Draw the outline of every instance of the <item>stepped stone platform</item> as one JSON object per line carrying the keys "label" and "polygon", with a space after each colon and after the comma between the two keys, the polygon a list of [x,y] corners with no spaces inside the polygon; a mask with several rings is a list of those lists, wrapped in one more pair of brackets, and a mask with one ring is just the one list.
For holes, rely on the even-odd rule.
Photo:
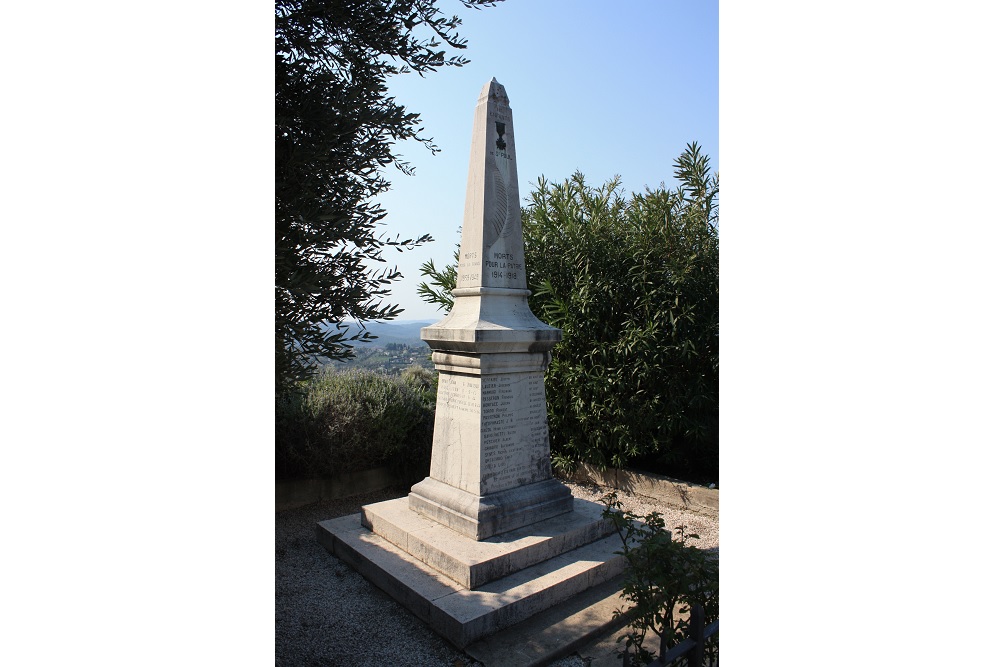
{"label": "stepped stone platform", "polygon": [[614,552],[622,546],[608,522],[601,518],[601,505],[576,498],[572,512],[480,541],[459,534],[409,509],[406,497],[366,506],[361,513],[321,522],[317,526],[318,541],[329,551],[346,562],[459,648],[513,625],[623,573],[625,560]]}

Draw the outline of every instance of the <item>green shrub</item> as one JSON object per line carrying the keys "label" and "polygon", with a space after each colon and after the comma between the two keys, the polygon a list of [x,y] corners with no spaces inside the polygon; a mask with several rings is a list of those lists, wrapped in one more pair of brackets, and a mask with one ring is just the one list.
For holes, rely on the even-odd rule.
{"label": "green shrub", "polygon": [[437,372],[433,372],[418,364],[413,364],[402,371],[400,375],[401,380],[406,384],[411,387],[418,390],[421,394],[432,406],[435,403],[438,378]]}
{"label": "green shrub", "polygon": [[[546,380],[554,466],[568,472],[578,461],[619,468],[643,459],[668,473],[717,479],[718,363],[718,240],[716,228],[711,222],[712,206],[682,187],[674,191],[660,189],[624,198],[615,179],[599,188],[588,186],[579,172],[562,184],[551,185],[542,180],[524,214],[528,277],[535,293],[530,304],[543,320],[563,330],[563,340],[555,349]],[[682,161],[702,161],[696,146],[678,160],[677,176],[683,180]],[[710,196],[716,188],[709,180]]]}
{"label": "green shrub", "polygon": [[[623,509],[614,492],[604,497],[606,506],[603,515],[612,521],[623,545],[621,552],[627,561],[622,597],[630,603],[633,618],[629,625],[630,631],[618,638],[618,642],[625,641],[624,652],[634,654],[639,660],[629,664],[647,664],[658,656],[643,644],[649,631],[659,639],[656,644],[668,650],[681,642],[690,634],[689,614],[693,605],[700,605],[704,609],[706,626],[719,617],[719,568],[717,554],[696,548],[688,540],[699,539],[698,535],[686,533],[684,526],[678,526],[675,539],[666,529],[661,514],[654,512],[642,518]],[[706,642],[706,656],[711,664],[718,664],[718,637],[717,633]],[[626,613],[626,609],[618,609],[614,616]]]}
{"label": "green shrub", "polygon": [[407,480],[417,481],[428,473],[433,432],[434,400],[432,388],[419,388],[415,380],[396,378],[369,371],[352,370],[344,372],[325,372],[303,383],[302,392],[279,396],[276,408],[276,473],[279,478],[321,478],[383,466],[388,466]]}
{"label": "green shrub", "polygon": [[[569,473],[580,461],[603,467],[638,466],[693,481],[718,481],[719,283],[717,213],[718,177],[709,175],[709,160],[694,143],[673,164],[680,186],[673,190],[661,188],[625,197],[616,178],[598,188],[587,185],[581,173],[557,185],[541,179],[522,215],[531,310],[542,320],[563,330],[563,340],[555,346],[545,383],[554,468]],[[455,273],[451,265],[440,271],[429,261],[421,271],[430,280],[418,289],[424,300],[449,309]]]}

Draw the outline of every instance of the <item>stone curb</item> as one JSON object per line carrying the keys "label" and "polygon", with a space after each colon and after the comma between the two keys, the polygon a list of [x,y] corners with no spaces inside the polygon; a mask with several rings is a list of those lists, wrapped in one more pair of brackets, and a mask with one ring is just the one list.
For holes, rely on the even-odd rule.
{"label": "stone curb", "polygon": [[[581,464],[569,479],[578,483],[593,483],[660,500],[672,507],[717,517],[719,512],[719,490],[697,485],[663,476],[626,470],[610,468],[602,472],[597,467],[587,464]],[[276,502],[276,512],[291,509],[318,502],[324,499],[336,499],[379,490],[401,483],[401,479],[387,468],[383,467],[354,473],[345,473],[333,478],[301,480],[280,480],[275,482]]]}
{"label": "stone curb", "polygon": [[581,464],[570,479],[578,483],[593,483],[635,494],[657,499],[671,507],[715,517],[719,515],[719,490],[693,484],[659,475],[609,468],[602,472],[597,467],[587,464]]}
{"label": "stone curb", "polygon": [[275,482],[276,512],[292,509],[315,503],[325,499],[337,499],[380,490],[401,483],[400,477],[384,467],[356,472],[344,473],[332,478],[300,480],[279,480]]}

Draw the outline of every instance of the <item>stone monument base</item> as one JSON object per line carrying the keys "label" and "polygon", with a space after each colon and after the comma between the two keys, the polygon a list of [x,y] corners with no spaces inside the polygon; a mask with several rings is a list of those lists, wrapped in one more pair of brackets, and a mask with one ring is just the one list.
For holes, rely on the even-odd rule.
{"label": "stone monument base", "polygon": [[481,540],[572,511],[574,506],[570,489],[553,478],[479,497],[428,476],[412,487],[409,497],[409,507],[467,537]]}
{"label": "stone monument base", "polygon": [[316,532],[320,543],[398,601],[459,648],[516,623],[620,574],[624,569],[624,558],[613,553],[622,546],[610,523],[601,517],[602,505],[575,498],[573,511],[480,541],[464,536],[410,509],[407,497],[366,506],[360,513],[318,523]]}

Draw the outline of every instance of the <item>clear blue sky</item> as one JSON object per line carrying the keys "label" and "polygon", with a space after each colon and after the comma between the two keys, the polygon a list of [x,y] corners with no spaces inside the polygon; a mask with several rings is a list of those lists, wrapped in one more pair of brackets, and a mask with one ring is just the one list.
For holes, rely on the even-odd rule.
{"label": "clear blue sky", "polygon": [[719,169],[718,3],[695,0],[636,0],[614,4],[592,0],[511,0],[481,11],[467,10],[458,3],[445,0],[439,4],[448,15],[457,14],[464,21],[458,32],[469,41],[463,54],[472,62],[461,68],[443,68],[422,78],[412,73],[390,79],[390,92],[409,110],[421,114],[425,133],[443,150],[435,156],[415,141],[396,143],[396,152],[417,169],[409,178],[391,167],[387,173],[393,189],[379,198],[387,212],[385,232],[411,237],[430,232],[436,241],[412,252],[384,254],[388,262],[397,262],[405,278],[394,284],[392,300],[406,309],[399,319],[439,319],[443,314],[416,296],[420,264],[431,258],[440,266],[450,261],[462,221],[474,107],[481,87],[493,77],[505,86],[511,102],[518,142],[518,174],[521,199],[528,197],[539,176],[561,181],[579,169],[595,186],[619,174],[625,191],[643,191],[646,186],[672,185],[672,163],[689,141],[697,141],[712,158],[713,169]]}

